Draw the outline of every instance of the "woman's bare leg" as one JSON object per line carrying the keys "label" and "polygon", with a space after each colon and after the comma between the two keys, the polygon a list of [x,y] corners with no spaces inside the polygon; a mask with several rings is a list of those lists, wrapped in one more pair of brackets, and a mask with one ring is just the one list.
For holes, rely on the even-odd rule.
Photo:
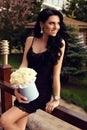
{"label": "woman's bare leg", "polygon": [[27,116],[21,119],[16,122],[17,126],[18,126],[23,129],[20,130],[25,130],[27,122],[29,116]]}
{"label": "woman's bare leg", "polygon": [[2,115],[0,121],[2,123],[0,123],[5,130],[25,130],[26,125],[28,117],[29,114],[25,112],[14,106],[11,108],[3,114]]}

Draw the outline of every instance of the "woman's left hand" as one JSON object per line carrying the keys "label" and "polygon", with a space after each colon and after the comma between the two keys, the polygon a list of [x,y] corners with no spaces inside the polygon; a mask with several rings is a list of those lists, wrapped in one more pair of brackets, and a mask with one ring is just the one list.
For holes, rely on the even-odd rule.
{"label": "woman's left hand", "polygon": [[56,107],[59,105],[60,100],[55,101],[57,100],[53,100],[49,101],[46,105],[46,109],[45,107],[46,112],[51,113],[54,109]]}

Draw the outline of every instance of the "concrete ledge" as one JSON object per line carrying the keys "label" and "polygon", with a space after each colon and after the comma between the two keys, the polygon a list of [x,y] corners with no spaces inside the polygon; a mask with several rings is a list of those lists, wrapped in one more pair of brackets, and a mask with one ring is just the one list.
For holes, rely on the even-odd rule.
{"label": "concrete ledge", "polygon": [[36,112],[29,115],[29,119],[27,125],[28,129],[27,127],[27,130],[82,130],[78,128],[60,119],[55,117],[54,116],[43,111],[39,109],[39,110],[36,111]]}

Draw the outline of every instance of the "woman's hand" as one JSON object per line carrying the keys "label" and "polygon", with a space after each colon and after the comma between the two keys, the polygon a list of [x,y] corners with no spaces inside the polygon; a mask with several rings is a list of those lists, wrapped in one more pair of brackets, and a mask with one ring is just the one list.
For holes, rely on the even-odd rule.
{"label": "woman's hand", "polygon": [[14,91],[14,95],[15,95],[19,103],[29,103],[29,102],[26,97],[25,97],[18,92],[18,89],[15,89]]}
{"label": "woman's hand", "polygon": [[51,113],[54,109],[56,107],[59,105],[60,100],[55,101],[57,100],[53,100],[49,101],[46,105],[46,109],[45,107],[46,112]]}

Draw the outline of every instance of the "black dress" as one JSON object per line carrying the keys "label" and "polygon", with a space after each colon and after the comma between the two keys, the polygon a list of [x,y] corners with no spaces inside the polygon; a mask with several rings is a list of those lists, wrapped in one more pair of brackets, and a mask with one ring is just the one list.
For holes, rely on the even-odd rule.
{"label": "black dress", "polygon": [[27,58],[29,62],[28,65],[29,69],[30,68],[36,69],[35,70],[37,73],[37,78],[35,83],[36,83],[37,88],[39,92],[39,97],[33,101],[32,101],[29,103],[28,104],[20,103],[16,100],[15,99],[14,105],[21,109],[21,110],[25,111],[29,113],[35,112],[38,108],[39,109],[45,110],[46,103],[51,99],[52,91],[52,78],[53,68],[53,64],[48,60],[50,60],[49,55],[50,57],[48,50],[44,52],[40,53],[37,54],[33,52],[32,47],[31,47],[28,52],[27,54]]}

